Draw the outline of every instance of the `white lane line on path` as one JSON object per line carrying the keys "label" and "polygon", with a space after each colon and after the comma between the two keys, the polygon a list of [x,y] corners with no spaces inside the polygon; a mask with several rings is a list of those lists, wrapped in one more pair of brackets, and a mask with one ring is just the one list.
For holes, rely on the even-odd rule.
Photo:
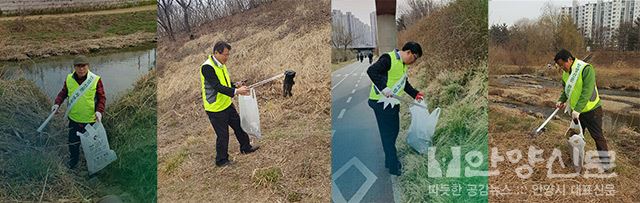
{"label": "white lane line on path", "polygon": [[355,85],[356,89],[358,87],[358,83],[356,83]]}
{"label": "white lane line on path", "polygon": [[349,97],[346,102],[347,103],[349,103],[351,101],[352,97]]}
{"label": "white lane line on path", "polygon": [[352,94],[354,94],[356,90],[357,89],[353,89],[351,93]]}
{"label": "white lane line on path", "polygon": [[[339,81],[336,85],[331,88],[332,91],[334,89],[343,82],[347,77],[346,75],[342,80]],[[356,67],[357,68],[353,68],[353,69],[349,74],[353,73],[354,71],[355,73],[355,70],[359,69]]]}
{"label": "white lane line on path", "polygon": [[[378,177],[365,166],[357,157],[354,157],[345,164],[332,175],[332,198],[333,202],[340,203],[357,203],[361,202],[364,197],[369,190],[374,184]],[[341,191],[336,182],[336,180],[348,170],[352,166],[359,170],[361,174],[365,176],[366,180],[359,188],[353,196],[348,200],[343,196]]]}
{"label": "white lane line on path", "polygon": [[347,109],[342,109],[339,114],[338,117],[338,119],[341,119],[343,117],[346,110]]}

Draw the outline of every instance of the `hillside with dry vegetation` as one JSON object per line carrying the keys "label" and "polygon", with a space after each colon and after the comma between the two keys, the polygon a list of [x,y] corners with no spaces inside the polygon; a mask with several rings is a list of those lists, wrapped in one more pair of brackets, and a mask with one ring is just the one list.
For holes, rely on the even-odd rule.
{"label": "hillside with dry vegetation", "polygon": [[[193,28],[194,40],[188,40],[188,35],[177,35],[175,41],[164,37],[159,40],[158,57],[164,59],[158,64],[160,72],[158,87],[158,201],[215,201],[224,200],[228,202],[281,202],[285,201],[326,202],[330,197],[330,112],[329,75],[330,71],[329,22],[329,1],[306,0],[302,1],[285,0],[266,3],[255,8],[214,20]],[[246,80],[251,84],[291,69],[297,72],[292,97],[283,98],[282,93],[282,81],[278,80],[256,88],[258,100],[263,138],[252,142],[261,145],[260,151],[247,155],[240,155],[237,142],[230,131],[229,154],[235,163],[228,167],[217,168],[214,163],[215,151],[215,134],[202,106],[200,80],[200,66],[211,52],[213,44],[220,40],[228,41],[232,46],[230,59],[227,65],[232,81]]]}

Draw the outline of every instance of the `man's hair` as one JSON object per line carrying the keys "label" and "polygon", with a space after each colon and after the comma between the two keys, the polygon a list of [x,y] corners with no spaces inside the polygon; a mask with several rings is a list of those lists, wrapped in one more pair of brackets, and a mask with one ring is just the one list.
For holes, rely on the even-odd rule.
{"label": "man's hair", "polygon": [[213,52],[216,53],[216,52],[221,54],[224,50],[225,48],[229,50],[231,50],[231,45],[224,41],[219,41],[217,42],[216,42],[213,48]]}
{"label": "man's hair", "polygon": [[416,54],[418,58],[422,56],[423,52],[422,53],[422,49],[419,43],[411,41],[410,41],[406,43],[405,43],[403,47],[402,46],[402,51],[410,50],[413,54]]}
{"label": "man's hair", "polygon": [[554,62],[557,62],[558,59],[562,59],[564,61],[568,61],[569,57],[570,58],[573,60],[575,60],[575,58],[568,50],[564,49],[562,49],[556,54],[554,58]]}

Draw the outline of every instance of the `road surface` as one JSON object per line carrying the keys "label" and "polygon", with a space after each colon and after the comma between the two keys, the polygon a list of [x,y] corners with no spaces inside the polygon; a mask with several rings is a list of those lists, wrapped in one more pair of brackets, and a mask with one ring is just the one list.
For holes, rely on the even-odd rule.
{"label": "road surface", "polygon": [[333,72],[332,77],[332,174],[332,200],[337,203],[342,202],[394,202],[394,194],[390,175],[384,165],[384,155],[373,110],[367,105],[371,82],[366,73],[369,63],[355,62]]}

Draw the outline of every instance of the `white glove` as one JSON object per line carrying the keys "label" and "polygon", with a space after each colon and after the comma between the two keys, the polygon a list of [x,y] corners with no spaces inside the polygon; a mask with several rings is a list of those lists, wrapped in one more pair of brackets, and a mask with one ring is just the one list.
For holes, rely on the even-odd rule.
{"label": "white glove", "polygon": [[98,123],[101,123],[102,116],[100,112],[95,112],[96,120]]}
{"label": "white glove", "polygon": [[580,113],[576,111],[572,111],[572,119],[579,119],[579,117]]}
{"label": "white glove", "polygon": [[57,111],[59,109],[59,105],[56,104],[51,107],[51,112]]}
{"label": "white glove", "polygon": [[391,89],[387,87],[385,88],[380,92],[386,97],[392,97],[393,95],[393,93]]}

